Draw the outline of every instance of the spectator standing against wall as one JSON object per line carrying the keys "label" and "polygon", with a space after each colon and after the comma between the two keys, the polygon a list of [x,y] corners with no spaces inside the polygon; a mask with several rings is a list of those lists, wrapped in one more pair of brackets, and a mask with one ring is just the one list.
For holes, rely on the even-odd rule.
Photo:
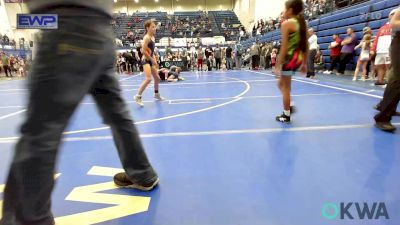
{"label": "spectator standing against wall", "polygon": [[208,45],[205,50],[205,58],[208,69],[209,72],[210,70],[211,72],[212,68],[213,65],[211,60],[212,58],[211,56],[213,55],[213,51],[212,47]]}
{"label": "spectator standing against wall", "polygon": [[257,57],[258,57],[260,53],[259,54],[259,49],[257,44],[258,43],[254,42],[250,49],[251,62],[251,66],[252,70],[256,70],[257,64]]}
{"label": "spectator standing against wall", "polygon": [[256,47],[258,51],[258,53],[256,57],[256,69],[258,69],[260,65],[261,55],[261,46],[259,41],[256,42]]}
{"label": "spectator standing against wall", "polygon": [[266,57],[267,47],[266,43],[264,43],[261,48],[260,59],[261,57],[260,62],[260,68],[265,68],[266,66]]}
{"label": "spectator standing against wall", "polygon": [[[372,46],[371,53],[372,55],[376,54],[375,61],[375,66],[378,72],[378,81],[374,84],[377,85],[383,85],[385,84],[384,79],[386,73],[391,63],[390,59],[389,50],[392,40],[392,30],[390,22],[387,22],[387,23],[380,28],[374,41]],[[389,16],[389,21],[393,16],[395,13],[395,11],[392,11]]]}
{"label": "spectator standing against wall", "polygon": [[10,43],[8,36],[5,34],[4,33],[3,40],[3,44],[5,45],[9,45],[9,41]]}
{"label": "spectator standing against wall", "polygon": [[20,38],[19,41],[19,46],[21,50],[25,50],[25,39],[24,38]]}
{"label": "spectator standing against wall", "polygon": [[308,67],[307,78],[311,78],[311,79],[315,78],[315,71],[314,60],[317,53],[318,47],[319,49],[318,42],[318,38],[313,29],[311,27],[308,31],[309,39],[308,37],[309,48],[308,63]]}
{"label": "spectator standing against wall", "polygon": [[4,52],[1,52],[0,55],[0,59],[2,63],[3,67],[4,72],[5,70],[6,77],[12,77],[10,65],[10,60]]}
{"label": "spectator standing against wall", "polygon": [[371,38],[373,37],[369,34],[365,34],[361,43],[354,48],[356,49],[361,48],[361,52],[359,58],[357,62],[356,68],[354,74],[353,81],[356,81],[358,77],[358,72],[359,74],[360,67],[362,67],[363,71],[362,81],[366,81],[367,77],[367,65],[370,60],[370,52],[372,43]]}
{"label": "spectator standing against wall", "polygon": [[236,67],[239,71],[241,69],[242,63],[242,58],[243,52],[242,48],[243,48],[241,44],[239,43],[238,42],[235,46],[234,52],[235,54],[235,61]]}
{"label": "spectator standing against wall", "polygon": [[342,45],[340,60],[340,64],[339,68],[338,75],[344,75],[346,67],[346,66],[351,60],[354,54],[354,50],[356,45],[357,39],[356,34],[355,34],[353,29],[348,27],[347,32],[348,37],[347,37],[343,40],[341,45]]}
{"label": "spectator standing against wall", "polygon": [[231,46],[228,46],[226,50],[226,55],[227,69],[229,70],[233,69],[233,63],[232,56],[233,48],[232,50]]}
{"label": "spectator standing against wall", "polygon": [[266,64],[265,69],[270,69],[271,67],[271,59],[272,47],[271,43],[268,43],[267,46],[266,57],[265,55],[266,59]]}
{"label": "spectator standing against wall", "polygon": [[325,70],[324,74],[332,74],[334,70],[335,69],[336,69],[340,61],[340,53],[342,48],[341,44],[342,40],[340,39],[339,34],[334,34],[333,37],[333,42],[331,42],[328,48],[330,49],[330,56],[331,62],[330,67],[326,72]]}
{"label": "spectator standing against wall", "polygon": [[219,45],[220,44],[217,44],[215,49],[214,50],[214,55],[216,67],[217,70],[220,70],[221,69],[222,55],[222,50]]}
{"label": "spectator standing against wall", "polygon": [[203,71],[203,66],[204,52],[202,48],[203,47],[199,47],[198,49],[197,56],[197,65],[198,71]]}

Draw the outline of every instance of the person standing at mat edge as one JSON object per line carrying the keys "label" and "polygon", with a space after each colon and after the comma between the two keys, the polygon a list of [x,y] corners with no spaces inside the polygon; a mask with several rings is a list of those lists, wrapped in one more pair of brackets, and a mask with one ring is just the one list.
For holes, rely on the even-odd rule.
{"label": "person standing at mat edge", "polygon": [[397,114],[396,111],[398,104],[400,100],[400,40],[400,7],[395,12],[390,22],[393,34],[393,39],[391,43],[390,53],[391,61],[391,66],[389,80],[388,84],[385,91],[383,99],[376,108],[380,111],[374,118],[376,122],[376,127],[384,131],[393,132],[397,129],[391,123],[392,116]]}
{"label": "person standing at mat edge", "polygon": [[142,83],[138,91],[137,95],[135,95],[134,99],[137,104],[142,107],[144,106],[142,99],[142,95],[144,91],[151,82],[153,76],[154,82],[154,99],[161,101],[165,99],[160,96],[159,90],[159,84],[161,80],[158,74],[158,65],[155,57],[154,56],[155,42],[156,26],[153,20],[149,20],[144,23],[146,33],[144,37],[141,51],[143,55],[142,58],[142,63],[145,76],[145,80]]}
{"label": "person standing at mat edge", "polygon": [[127,106],[122,97],[114,67],[115,58],[114,33],[110,24],[112,12],[113,1],[97,0],[32,0],[26,2],[31,14],[58,14],[58,29],[42,31],[38,46],[38,50],[29,79],[29,101],[26,118],[21,128],[21,136],[17,144],[4,191],[4,198],[2,214],[0,225],[54,225],[55,221],[51,209],[51,193],[53,189],[56,161],[63,133],[72,115],[87,93],[91,94],[105,123],[110,126],[122,165],[125,171],[114,176],[116,186],[134,188],[146,191],[152,190],[159,182],[157,174],[151,165],[145,152]]}
{"label": "person standing at mat edge", "polygon": [[285,4],[284,16],[288,20],[282,23],[281,31],[282,35],[281,49],[276,67],[275,72],[279,77],[279,81],[278,85],[283,97],[283,103],[284,109],[282,115],[276,117],[277,122],[290,123],[290,117],[293,112],[293,106],[291,106],[291,83],[292,77],[299,68],[303,74],[307,72],[307,61],[309,46],[308,48],[307,31],[307,26],[303,14],[304,4],[302,0],[288,0]]}
{"label": "person standing at mat edge", "polygon": [[313,29],[311,27],[308,31],[309,36],[308,40],[309,46],[308,67],[307,78],[315,79],[315,67],[314,63],[317,52],[319,48],[318,42],[318,38]]}

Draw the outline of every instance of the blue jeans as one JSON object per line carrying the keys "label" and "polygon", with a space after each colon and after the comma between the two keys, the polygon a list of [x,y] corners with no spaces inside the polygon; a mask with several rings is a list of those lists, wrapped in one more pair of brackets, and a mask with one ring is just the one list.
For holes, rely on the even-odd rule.
{"label": "blue jeans", "polygon": [[233,69],[233,62],[232,58],[228,58],[227,56],[226,60],[227,64],[227,69],[229,70]]}
{"label": "blue jeans", "polygon": [[105,123],[110,126],[123,167],[130,178],[134,183],[153,178],[156,174],[149,162],[134,124],[129,111],[121,95],[121,91],[114,70],[115,54],[113,32],[109,24],[110,18],[106,15],[90,9],[82,8],[54,8],[50,10],[43,10],[34,13],[53,13],[59,16],[59,30],[44,31],[41,40],[38,44],[38,51],[29,80],[29,101],[26,119],[21,128],[21,136],[16,147],[4,194],[3,217],[0,225],[54,225],[54,219],[50,210],[51,200],[51,194],[54,184],[55,164],[62,135],[73,113],[87,93],[91,94]]}

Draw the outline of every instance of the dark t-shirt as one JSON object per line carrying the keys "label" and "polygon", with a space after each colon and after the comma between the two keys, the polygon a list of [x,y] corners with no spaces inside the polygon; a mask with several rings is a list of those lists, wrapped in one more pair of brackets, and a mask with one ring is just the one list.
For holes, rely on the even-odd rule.
{"label": "dark t-shirt", "polygon": [[226,50],[226,56],[227,58],[231,58],[232,56],[232,48],[230,47],[229,46]]}
{"label": "dark t-shirt", "polygon": [[207,59],[212,55],[213,51],[211,49],[207,48],[205,51],[205,54]]}

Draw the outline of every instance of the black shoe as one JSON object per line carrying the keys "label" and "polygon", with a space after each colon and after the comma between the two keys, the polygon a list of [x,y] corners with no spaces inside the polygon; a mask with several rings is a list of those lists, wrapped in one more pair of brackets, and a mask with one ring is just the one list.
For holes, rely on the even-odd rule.
{"label": "black shoe", "polygon": [[149,191],[153,189],[154,187],[158,185],[159,181],[159,180],[158,176],[155,176],[152,178],[143,182],[138,183],[134,183],[130,180],[126,174],[127,173],[121,172],[123,173],[119,173],[114,176],[114,182],[116,185],[117,186],[121,188],[130,188],[137,189],[143,191]]}
{"label": "black shoe", "polygon": [[394,132],[396,130],[396,126],[395,128],[390,122],[376,122],[375,126],[381,130],[387,132]]}
{"label": "black shoe", "polygon": [[297,108],[294,106],[290,106],[290,113],[292,114],[297,112]]}
{"label": "black shoe", "polygon": [[290,116],[287,116],[284,114],[281,115],[276,117],[276,121],[284,123],[290,123]]}
{"label": "black shoe", "polygon": [[373,85],[378,86],[383,86],[387,84],[383,83],[377,82]]}

